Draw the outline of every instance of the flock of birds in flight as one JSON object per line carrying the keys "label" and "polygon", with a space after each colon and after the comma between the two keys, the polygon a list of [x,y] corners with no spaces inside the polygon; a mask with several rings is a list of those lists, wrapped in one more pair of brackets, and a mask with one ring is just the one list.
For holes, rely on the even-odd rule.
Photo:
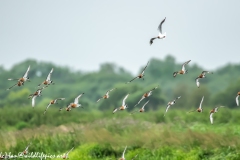
{"label": "flock of birds in flight", "polygon": [[[36,106],[35,105],[35,99],[40,96],[41,96],[42,91],[50,85],[55,83],[51,80],[51,76],[53,72],[52,68],[47,77],[43,82],[38,85],[39,88],[33,93],[28,96],[29,100],[31,97],[32,101],[32,107]],[[7,89],[8,90],[16,86],[23,86],[26,81],[30,81],[28,74],[30,70],[30,65],[23,76],[23,77],[15,79],[11,78],[7,79],[10,80],[15,80],[18,82],[17,83]],[[152,45],[154,40],[157,39],[164,39],[166,36],[166,32],[162,34],[162,26],[166,19],[167,18],[164,18],[158,27],[159,33],[159,35],[150,39],[150,45]],[[79,98],[85,93],[82,93],[76,97],[73,102],[68,105],[67,104],[66,111],[70,111],[74,108],[81,107],[81,104],[79,104]],[[188,70],[184,67],[192,60],[189,60],[184,63],[183,64],[181,70],[173,72],[173,77],[176,77],[178,74],[183,75],[188,73]],[[128,98],[129,94],[128,94],[123,98],[122,103],[121,107],[114,108],[113,113],[112,111],[113,114],[119,111],[125,110],[128,107],[126,103],[126,99]],[[199,80],[206,77],[206,74],[213,74],[212,72],[208,71],[202,71],[202,72],[195,80],[196,84],[199,89],[200,84]],[[153,91],[159,87],[157,86],[152,89],[145,93],[144,93],[140,99],[134,107],[136,107],[142,100],[151,96]],[[146,66],[145,66],[140,74],[132,79],[125,84],[127,84],[137,79],[143,79],[144,81],[144,73],[149,64],[149,60]],[[165,116],[171,106],[175,104],[177,100],[181,98],[181,95],[173,100],[167,103],[167,106],[164,115]],[[44,115],[46,114],[47,110],[51,105],[56,104],[59,100],[63,100],[66,98],[57,98],[52,100],[51,100],[44,111]],[[217,112],[219,108],[224,106],[219,106],[221,107],[216,107],[211,110],[209,118],[210,118],[210,123],[213,124],[213,114]],[[117,88],[113,88],[113,89],[108,90],[103,96],[96,101],[97,102],[98,102],[102,99],[107,99],[111,96],[109,96],[110,92],[116,89]],[[202,113],[203,112],[202,105],[204,99],[204,95],[201,100],[200,104],[198,108],[189,112],[198,112]],[[133,114],[136,112],[140,112],[140,113],[145,111],[145,106],[149,103],[149,99],[140,109],[136,110],[129,114]],[[63,159],[67,159],[68,157],[69,152],[73,150],[74,148],[74,147],[62,156]],[[122,156],[119,160],[125,160],[125,159],[124,155],[127,148],[127,146],[126,146],[122,154]],[[239,104],[238,99],[240,95],[240,92],[237,93],[236,101],[237,107]],[[22,153],[25,155],[27,154],[30,143]],[[132,160],[136,158],[138,156],[136,155]],[[59,111],[60,111],[64,108],[60,108]]]}

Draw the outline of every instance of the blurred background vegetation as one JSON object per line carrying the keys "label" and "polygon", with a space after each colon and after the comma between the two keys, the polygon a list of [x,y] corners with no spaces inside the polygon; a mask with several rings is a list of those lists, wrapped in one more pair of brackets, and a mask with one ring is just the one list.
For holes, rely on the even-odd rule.
{"label": "blurred background vegetation", "polygon": [[[163,60],[152,58],[145,72],[145,80],[137,79],[128,84],[124,84],[137,75],[133,75],[126,69],[111,63],[101,64],[99,71],[92,72],[76,71],[66,67],[30,59],[15,65],[9,71],[0,66],[0,130],[0,151],[10,151],[14,153],[21,152],[29,142],[32,142],[31,151],[60,154],[65,152],[73,146],[79,149],[73,151],[72,155],[73,159],[114,159],[120,157],[125,146],[129,145],[126,155],[129,160],[138,154],[137,159],[205,159],[213,158],[240,159],[239,150],[240,144],[239,111],[235,101],[236,95],[240,88],[239,64],[228,64],[212,71],[214,74],[207,74],[205,79],[200,79],[200,88],[196,87],[195,78],[204,70],[208,68],[202,68],[191,61],[186,67],[190,73],[183,75],[178,75],[175,79],[171,73],[181,69],[181,64],[176,63],[174,58],[170,55]],[[36,107],[32,107],[28,95],[35,92],[38,84],[44,80],[52,68],[54,69],[51,79],[56,83],[43,90],[42,96],[36,98]],[[146,101],[150,100],[146,107],[146,113],[128,114],[134,110],[133,106],[140,100],[141,95],[159,85],[150,97],[143,100],[137,107],[141,107]],[[20,78],[25,72],[29,64],[31,68],[29,74],[31,82],[25,82],[24,86],[7,89],[16,82],[6,80],[10,78]],[[85,108],[77,108],[69,112],[64,111],[58,112],[59,108],[64,107],[73,101],[75,97],[83,92],[85,93],[78,102]],[[130,94],[126,102],[129,108],[125,111],[112,114],[112,110],[122,104],[122,100],[126,94]],[[213,107],[224,105],[214,117],[214,125],[210,125],[209,118],[209,112]],[[163,117],[167,102],[181,96],[175,105],[171,107],[167,115]],[[63,97],[67,99],[50,106],[45,116],[43,113],[50,100]],[[202,105],[204,111],[200,114],[187,112],[198,107],[203,95],[205,98]],[[110,93],[110,99],[95,102],[111,88],[118,88]],[[143,65],[139,72],[147,65]]]}

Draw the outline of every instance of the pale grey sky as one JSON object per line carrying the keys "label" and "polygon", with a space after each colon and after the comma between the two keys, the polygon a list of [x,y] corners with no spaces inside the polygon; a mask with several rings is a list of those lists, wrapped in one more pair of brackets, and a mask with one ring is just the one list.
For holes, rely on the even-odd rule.
{"label": "pale grey sky", "polygon": [[[200,0],[196,1],[188,0],[173,1],[149,0],[122,0],[120,1],[108,0],[13,0],[0,0],[0,64],[7,68],[28,58],[32,58],[41,61],[46,61],[54,63],[58,65],[67,66],[75,70],[90,71],[98,70],[101,63],[112,62],[130,71],[135,74],[139,71],[140,67],[145,66],[148,60],[152,57],[162,59],[169,53],[174,56],[179,63],[191,59],[191,64],[196,63],[208,70],[214,69],[229,62],[234,63],[240,63],[239,49],[240,23],[240,1],[236,0]],[[166,16],[166,20],[163,26],[163,32],[167,32],[167,36],[165,40],[155,40],[152,46],[149,45],[150,38],[158,35],[157,28],[160,22]]]}

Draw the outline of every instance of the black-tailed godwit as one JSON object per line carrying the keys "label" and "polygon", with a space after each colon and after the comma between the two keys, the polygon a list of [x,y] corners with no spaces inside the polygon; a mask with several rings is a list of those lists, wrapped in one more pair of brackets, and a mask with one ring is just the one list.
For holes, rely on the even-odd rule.
{"label": "black-tailed godwit", "polygon": [[24,155],[28,154],[28,152],[29,146],[32,144],[29,144],[22,153]]}
{"label": "black-tailed godwit", "polygon": [[37,91],[32,94],[30,94],[28,98],[32,98],[32,107],[36,106],[35,105],[35,101],[36,97],[37,97],[41,96],[42,90],[48,86],[45,86],[39,89],[37,89]]}
{"label": "black-tailed godwit", "polygon": [[113,114],[119,110],[125,110],[127,108],[127,104],[125,102],[129,94],[127,94],[123,100],[122,102],[122,106],[121,106],[118,108],[116,108],[113,110]]}
{"label": "black-tailed godwit", "polygon": [[167,107],[165,111],[164,117],[165,116],[167,112],[170,107],[171,106],[175,104],[176,103],[176,99],[177,100],[182,97],[180,96],[178,97],[172,101],[168,102]]}
{"label": "black-tailed godwit", "polygon": [[98,103],[101,99],[108,99],[109,97],[109,92],[113,91],[113,90],[117,88],[113,88],[113,89],[107,91],[105,95],[97,100]]}
{"label": "black-tailed godwit", "polygon": [[139,104],[140,104],[141,101],[145,98],[150,97],[148,96],[152,95],[153,90],[157,89],[158,87],[159,86],[155,87],[149,91],[143,94],[141,98],[138,102],[134,107]]}
{"label": "black-tailed godwit", "polygon": [[120,159],[118,160],[125,160],[125,152],[127,148],[127,145],[124,150]]}
{"label": "black-tailed godwit", "polygon": [[179,71],[177,71],[173,73],[173,77],[176,77],[178,73],[179,74],[184,74],[188,73],[188,70],[185,69],[185,65],[186,65],[192,60],[190,60],[186,62],[182,65],[182,69]]}
{"label": "black-tailed godwit", "polygon": [[15,79],[17,78],[13,79],[15,78],[10,78],[7,80],[17,80],[18,82],[9,88],[6,90],[8,90],[14,87],[15,86],[20,86],[24,85],[24,82],[29,81],[30,81],[30,77],[29,79],[28,74],[30,69],[30,65],[27,70],[23,76],[24,77],[19,78]]}
{"label": "black-tailed godwit", "polygon": [[145,109],[144,108],[149,101],[149,99],[142,107],[142,108],[138,110],[131,113],[132,114],[138,111],[140,112],[140,113],[145,111]]}
{"label": "black-tailed godwit", "polygon": [[125,83],[129,83],[136,79],[141,79],[141,77],[144,81],[144,75],[145,77],[144,73],[147,67],[149,63],[149,60],[147,64],[147,65],[146,65],[140,74],[128,82]]}
{"label": "black-tailed godwit", "polygon": [[56,98],[58,99],[51,100],[47,107],[46,108],[44,112],[44,116],[46,112],[49,107],[54,104],[57,104],[57,101],[60,100],[64,100],[66,98]]}
{"label": "black-tailed godwit", "polygon": [[225,106],[220,106],[220,107],[216,107],[210,111],[210,121],[212,125],[213,123],[213,114],[217,112],[219,111],[217,110],[221,107],[223,107]]}
{"label": "black-tailed godwit", "polygon": [[200,85],[199,79],[204,78],[206,77],[206,73],[213,74],[213,72],[205,71],[204,71],[195,79],[197,87],[198,87],[199,89]]}
{"label": "black-tailed godwit", "polygon": [[202,107],[202,103],[204,99],[204,96],[203,96],[199,106],[196,110],[191,111],[188,113],[196,111],[198,112],[202,112],[203,111]]}
{"label": "black-tailed godwit", "polygon": [[69,104],[66,109],[66,111],[70,111],[72,107],[73,108],[76,108],[81,106],[82,105],[78,103],[79,99],[84,93],[81,94],[75,98],[74,102]]}
{"label": "black-tailed godwit", "polygon": [[47,77],[42,83],[37,86],[40,87],[43,83],[43,85],[47,85],[54,84],[52,80],[51,79],[51,75],[53,71],[53,68],[52,68]]}
{"label": "black-tailed godwit", "polygon": [[72,148],[61,157],[64,159],[68,159],[68,156],[70,152],[74,149],[74,147]]}

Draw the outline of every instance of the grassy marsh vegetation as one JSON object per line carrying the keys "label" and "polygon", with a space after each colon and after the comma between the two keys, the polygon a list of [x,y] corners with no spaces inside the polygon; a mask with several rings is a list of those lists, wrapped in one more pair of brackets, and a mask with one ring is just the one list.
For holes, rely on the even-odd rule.
{"label": "grassy marsh vegetation", "polygon": [[[17,153],[25,149],[26,145],[30,142],[33,144],[28,150],[32,152],[39,152],[57,154],[62,154],[67,151],[74,145],[75,149],[70,154],[71,159],[76,159],[86,160],[91,159],[95,160],[100,159],[104,160],[109,159],[116,159],[120,157],[125,146],[127,145],[126,158],[131,159],[138,153],[136,160],[142,160],[147,159],[151,160],[168,159],[222,159],[240,159],[239,151],[240,147],[240,129],[238,117],[240,111],[226,108],[222,108],[219,112],[214,115],[215,120],[212,126],[209,121],[209,115],[207,111],[200,113],[188,113],[184,110],[177,110],[173,106],[167,115],[163,117],[163,108],[158,111],[151,111],[143,113],[138,113],[131,115],[125,111],[117,113],[113,115],[109,112],[87,112],[81,109],[70,112],[66,112],[60,113],[55,110],[49,111],[48,115],[42,116],[42,109],[38,108],[31,110],[24,108],[18,113],[13,112],[14,122],[12,122],[17,124],[22,121],[22,117],[35,117],[39,114],[38,118],[28,119],[28,126],[19,130],[8,128],[1,130],[1,150]],[[5,120],[11,119],[11,117],[4,117]],[[61,124],[56,122],[61,120]],[[11,109],[5,109],[6,112]],[[1,112],[1,118],[4,114]]]}

